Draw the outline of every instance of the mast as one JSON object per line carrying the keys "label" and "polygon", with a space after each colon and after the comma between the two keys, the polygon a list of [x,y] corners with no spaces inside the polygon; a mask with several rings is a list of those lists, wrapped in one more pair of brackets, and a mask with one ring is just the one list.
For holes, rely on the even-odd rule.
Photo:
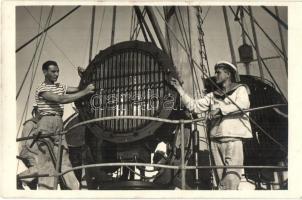
{"label": "mast", "polygon": [[141,12],[139,7],[138,6],[134,6],[135,11],[140,24],[141,28],[142,31],[146,41],[148,41],[148,38],[145,32],[145,28],[147,32],[150,39],[152,43],[156,45],[156,43],[148,26],[148,25],[145,20],[143,14],[142,16],[142,12]]}
{"label": "mast", "polygon": [[252,30],[254,41],[255,47],[257,58],[259,69],[261,80],[264,80],[264,75],[262,65],[260,52],[258,42],[257,36],[256,32],[253,17],[254,19],[253,14],[251,6],[248,7],[248,8],[250,15],[250,19]]}
{"label": "mast", "polygon": [[[247,45],[245,32],[244,31],[244,13],[242,9],[242,7],[239,12],[240,12],[240,18],[242,26],[241,28],[242,30],[242,37],[243,45]],[[246,74],[248,74],[249,76],[250,72],[250,63],[248,62],[244,62],[244,65],[246,69]],[[251,51],[252,53],[252,50]]]}
{"label": "mast", "polygon": [[146,6],[145,7],[146,11],[152,25],[154,29],[156,35],[162,48],[166,54],[167,53],[169,56],[169,51],[166,40],[165,41],[164,35],[163,35],[157,20],[153,10],[152,7]]}
{"label": "mast", "polygon": [[[237,67],[236,62],[236,60],[234,48],[233,44],[232,37],[230,29],[228,17],[226,7],[224,6],[221,8],[223,9],[223,13],[226,27],[228,40],[230,50],[231,54],[232,64]],[[238,69],[236,75],[236,80],[239,81],[240,81],[240,79],[238,73]]]}
{"label": "mast", "polygon": [[93,42],[94,31],[95,17],[95,11],[96,7],[94,5],[92,8],[92,12],[91,27],[91,31],[90,42],[89,57],[89,64],[91,61],[92,56]]}
{"label": "mast", "polygon": [[114,43],[115,31],[116,17],[116,6],[113,6],[113,11],[112,24],[111,39],[111,47]]}

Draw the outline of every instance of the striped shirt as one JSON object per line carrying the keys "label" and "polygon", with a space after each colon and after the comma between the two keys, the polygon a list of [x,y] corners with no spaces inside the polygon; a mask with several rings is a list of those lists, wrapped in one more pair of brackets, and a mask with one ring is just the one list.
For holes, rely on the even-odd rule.
{"label": "striped shirt", "polygon": [[41,93],[46,92],[51,92],[58,95],[62,95],[66,93],[67,87],[65,84],[58,83],[52,84],[47,84],[43,82],[36,90],[35,96],[35,100],[38,107],[38,111],[41,116],[52,115],[58,115],[63,116],[64,107],[63,104],[61,104],[51,101],[49,101],[45,99],[41,96]]}

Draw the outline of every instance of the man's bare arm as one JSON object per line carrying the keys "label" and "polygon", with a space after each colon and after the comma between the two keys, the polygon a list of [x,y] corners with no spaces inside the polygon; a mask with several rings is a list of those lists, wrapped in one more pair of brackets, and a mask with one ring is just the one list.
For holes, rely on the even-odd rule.
{"label": "man's bare arm", "polygon": [[66,94],[72,94],[80,91],[81,90],[77,87],[69,87],[68,85],[66,92]]}
{"label": "man's bare arm", "polygon": [[93,84],[89,84],[85,89],[78,92],[72,94],[58,95],[51,92],[45,92],[41,93],[41,96],[47,100],[50,101],[56,102],[61,104],[65,104],[73,102],[84,96],[94,93],[94,88],[95,88]]}

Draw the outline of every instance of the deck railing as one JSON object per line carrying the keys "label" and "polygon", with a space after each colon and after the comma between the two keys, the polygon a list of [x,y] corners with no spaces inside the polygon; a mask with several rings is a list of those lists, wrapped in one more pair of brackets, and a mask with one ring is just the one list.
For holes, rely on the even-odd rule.
{"label": "deck railing", "polygon": [[[57,135],[59,138],[58,151],[56,163],[56,168],[55,174],[41,174],[30,176],[21,176],[17,178],[22,179],[40,177],[54,177],[54,189],[57,189],[59,178],[61,176],[72,171],[80,169],[94,168],[124,166],[138,166],[153,167],[169,169],[181,169],[181,189],[186,189],[186,170],[207,169],[231,168],[258,169],[276,169],[280,171],[287,171],[289,167],[285,166],[247,166],[243,165],[215,166],[186,166],[185,161],[185,150],[184,143],[185,145],[184,132],[184,125],[190,123],[204,121],[205,119],[204,117],[196,119],[188,120],[172,120],[153,117],[139,116],[115,116],[113,117],[106,117],[89,120],[81,122],[73,126]],[[60,152],[62,147],[62,141],[63,135],[69,134],[71,130],[81,126],[101,121],[114,120],[118,120],[121,119],[134,119],[149,120],[167,123],[180,125],[181,149],[181,161],[179,166],[171,165],[156,164],[144,163],[137,163],[133,162],[129,163],[104,163],[85,165],[80,166],[69,169],[62,172],[59,171],[61,164],[61,160],[62,160]],[[21,138],[18,138],[17,141],[22,141],[30,139],[48,138],[55,135],[48,133],[46,134],[39,135],[39,138],[37,136],[33,136]]]}

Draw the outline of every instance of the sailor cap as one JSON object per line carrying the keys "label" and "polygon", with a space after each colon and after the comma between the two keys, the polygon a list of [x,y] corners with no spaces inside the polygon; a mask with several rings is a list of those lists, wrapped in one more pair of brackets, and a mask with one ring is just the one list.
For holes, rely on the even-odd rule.
{"label": "sailor cap", "polygon": [[220,61],[216,63],[215,66],[215,70],[219,67],[227,66],[231,68],[233,70],[235,71],[233,72],[237,72],[237,70],[236,66],[229,62],[225,61]]}

